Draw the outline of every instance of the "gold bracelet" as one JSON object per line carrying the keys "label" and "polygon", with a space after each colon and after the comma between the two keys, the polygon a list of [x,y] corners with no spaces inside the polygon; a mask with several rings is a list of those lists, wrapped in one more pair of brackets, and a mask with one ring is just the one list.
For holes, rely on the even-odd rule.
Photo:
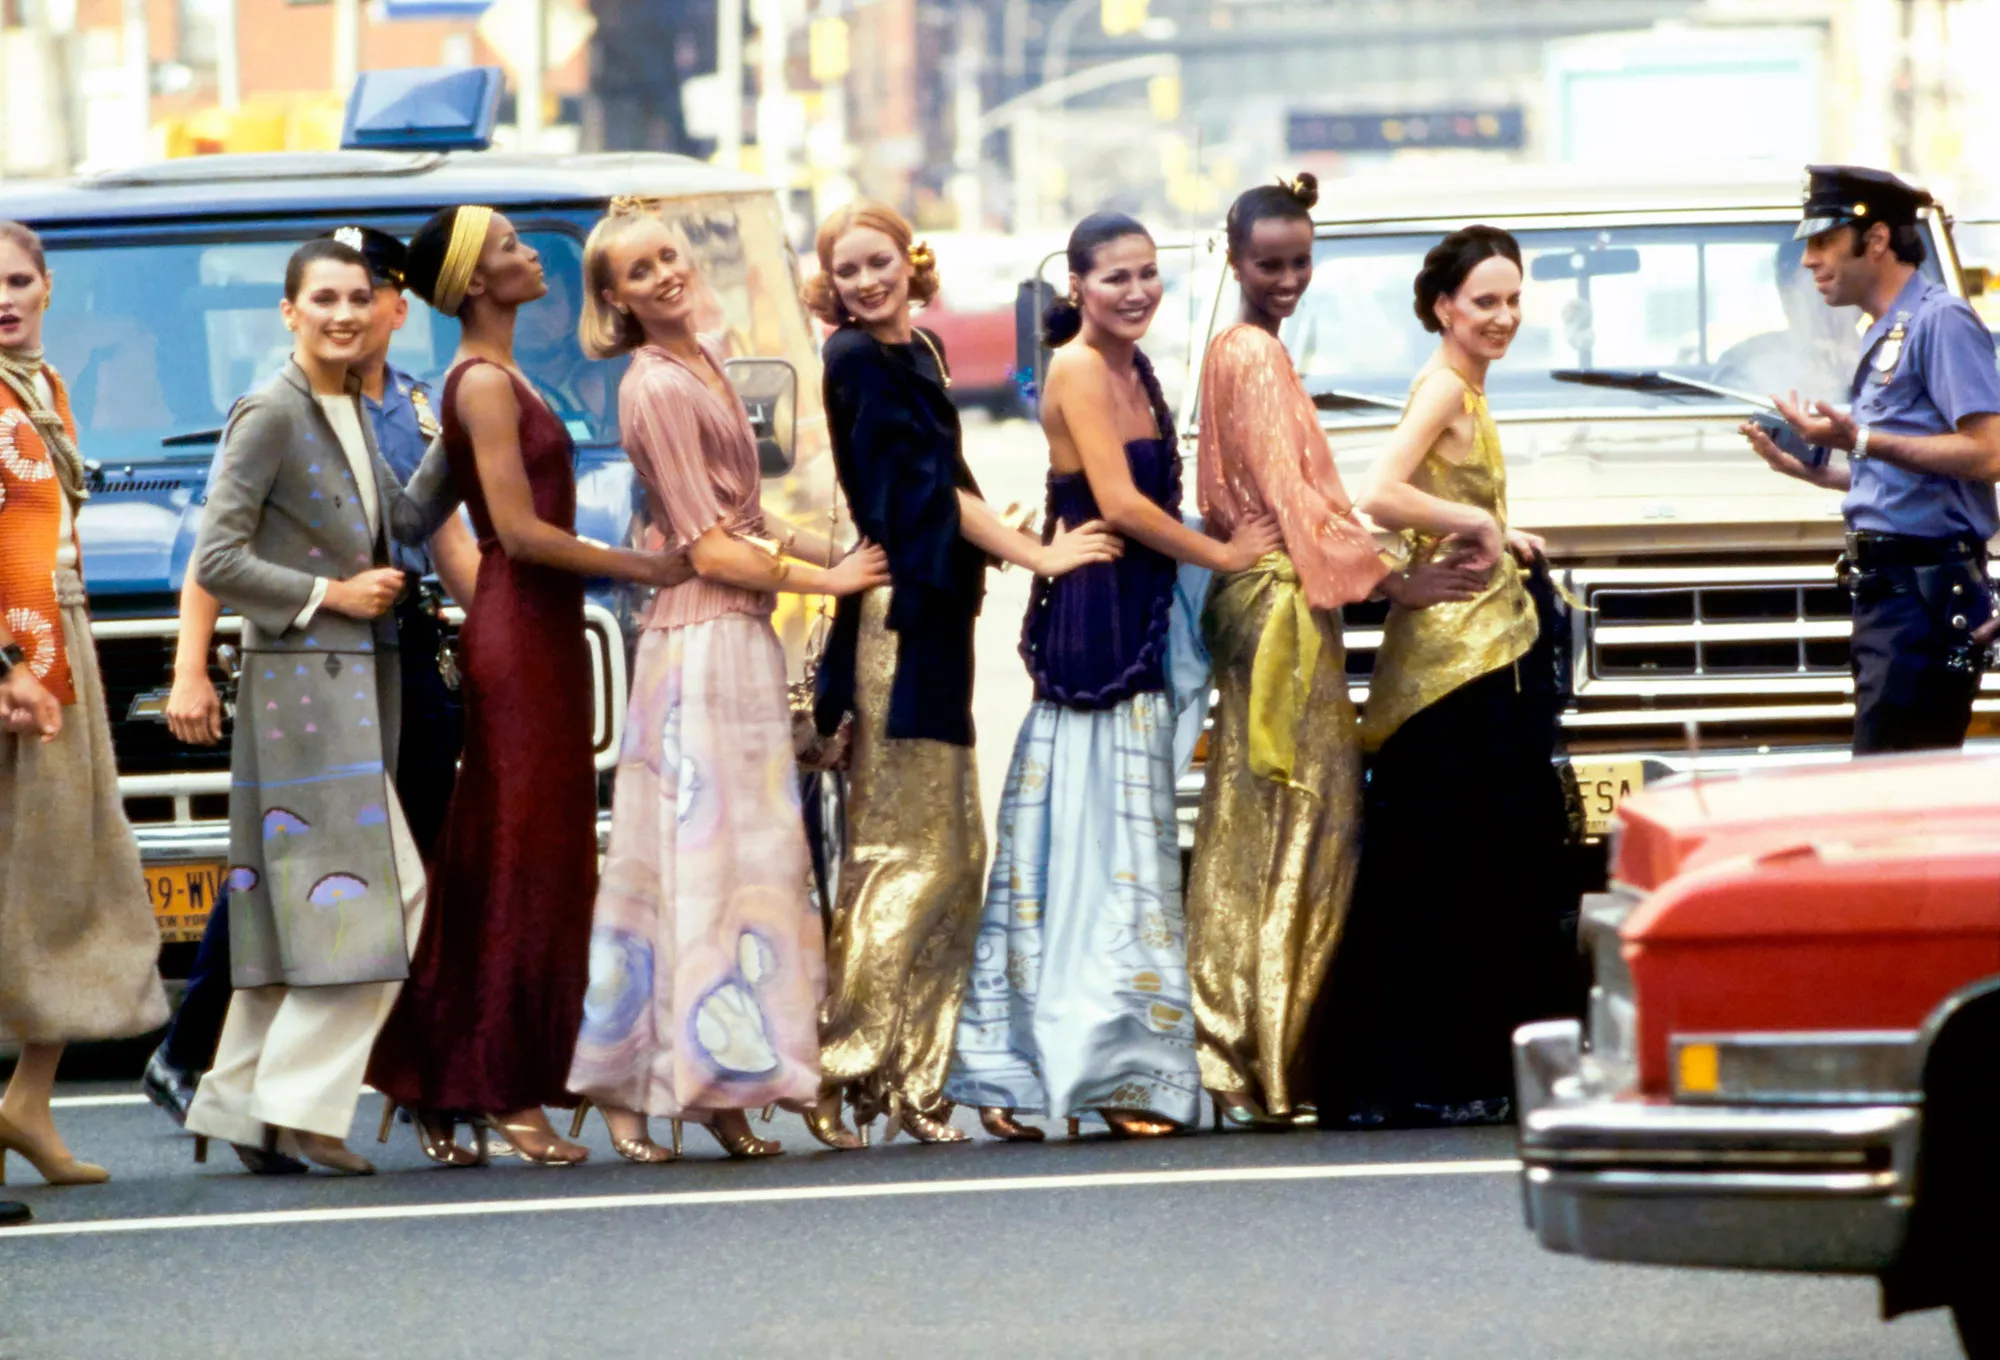
{"label": "gold bracelet", "polygon": [[775,584],[781,584],[788,579],[792,564],[788,561],[780,560],[775,580]]}
{"label": "gold bracelet", "polygon": [[798,536],[798,529],[794,526],[787,524],[784,529],[784,533],[779,545],[779,552],[783,555],[792,555],[792,548]]}

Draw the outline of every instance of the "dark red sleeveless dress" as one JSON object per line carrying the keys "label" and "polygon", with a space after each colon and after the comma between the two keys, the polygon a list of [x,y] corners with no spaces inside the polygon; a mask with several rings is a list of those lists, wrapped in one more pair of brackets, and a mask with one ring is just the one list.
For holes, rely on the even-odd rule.
{"label": "dark red sleeveless dress", "polygon": [[[466,729],[461,771],[431,863],[427,908],[409,977],[373,1052],[367,1080],[400,1104],[438,1112],[501,1113],[570,1102],[564,1087],[581,1021],[597,875],[596,812],[591,669],[583,633],[583,580],[572,573],[509,560],[494,534],[469,438],[456,414],[456,387],[469,362],[447,377],[442,402],[443,437],[455,482],[463,489],[481,553],[474,600],[458,642]],[[576,501],[573,440],[544,403],[516,378],[521,452],[538,518],[573,532]]]}

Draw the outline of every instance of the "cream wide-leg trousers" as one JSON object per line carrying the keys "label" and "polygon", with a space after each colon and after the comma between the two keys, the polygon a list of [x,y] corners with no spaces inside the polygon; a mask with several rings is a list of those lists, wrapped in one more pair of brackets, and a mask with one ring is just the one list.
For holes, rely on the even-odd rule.
{"label": "cream wide-leg trousers", "polygon": [[[236,990],[231,1000],[213,1066],[201,1079],[184,1127],[192,1132],[250,1146],[262,1146],[267,1126],[304,1131],[344,1140],[349,1134],[373,1044],[401,989],[400,981],[303,988],[273,986]],[[427,895],[423,863],[392,785],[387,800],[398,879],[402,891],[407,947],[415,950]]]}

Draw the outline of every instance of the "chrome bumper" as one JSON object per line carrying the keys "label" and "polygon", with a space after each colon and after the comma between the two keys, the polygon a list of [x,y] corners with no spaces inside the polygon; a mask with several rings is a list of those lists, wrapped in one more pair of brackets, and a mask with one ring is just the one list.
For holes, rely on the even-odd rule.
{"label": "chrome bumper", "polygon": [[1600,1260],[1828,1272],[1875,1273],[1893,1263],[1904,1245],[1913,1193],[1920,1112],[1907,1104],[1785,1109],[1645,1103],[1588,1092],[1578,1022],[1560,1021],[1524,1026],[1514,1036],[1524,1202],[1528,1224],[1545,1248]]}
{"label": "chrome bumper", "polygon": [[[227,862],[229,852],[229,824],[225,821],[215,820],[135,825],[134,829],[143,865],[184,863],[207,860]],[[597,821],[597,838],[600,855],[607,849],[611,824],[609,809],[599,809]]]}

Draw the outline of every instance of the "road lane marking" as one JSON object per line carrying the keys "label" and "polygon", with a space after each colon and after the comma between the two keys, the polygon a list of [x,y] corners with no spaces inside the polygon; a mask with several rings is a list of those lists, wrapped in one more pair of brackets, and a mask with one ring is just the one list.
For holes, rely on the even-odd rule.
{"label": "road lane marking", "polygon": [[110,1095],[59,1097],[49,1101],[52,1109],[145,1105],[150,1102],[144,1094],[116,1094]]}
{"label": "road lane marking", "polygon": [[648,1208],[670,1208],[1040,1191],[1326,1180],[1353,1180],[1508,1174],[1520,1170],[1514,1159],[1332,1164],[1142,1172],[1124,1172],[699,1191],[289,1210],[30,1224],[0,1230],[0,1245],[26,1237],[59,1237],[232,1228],[472,1217]]}

